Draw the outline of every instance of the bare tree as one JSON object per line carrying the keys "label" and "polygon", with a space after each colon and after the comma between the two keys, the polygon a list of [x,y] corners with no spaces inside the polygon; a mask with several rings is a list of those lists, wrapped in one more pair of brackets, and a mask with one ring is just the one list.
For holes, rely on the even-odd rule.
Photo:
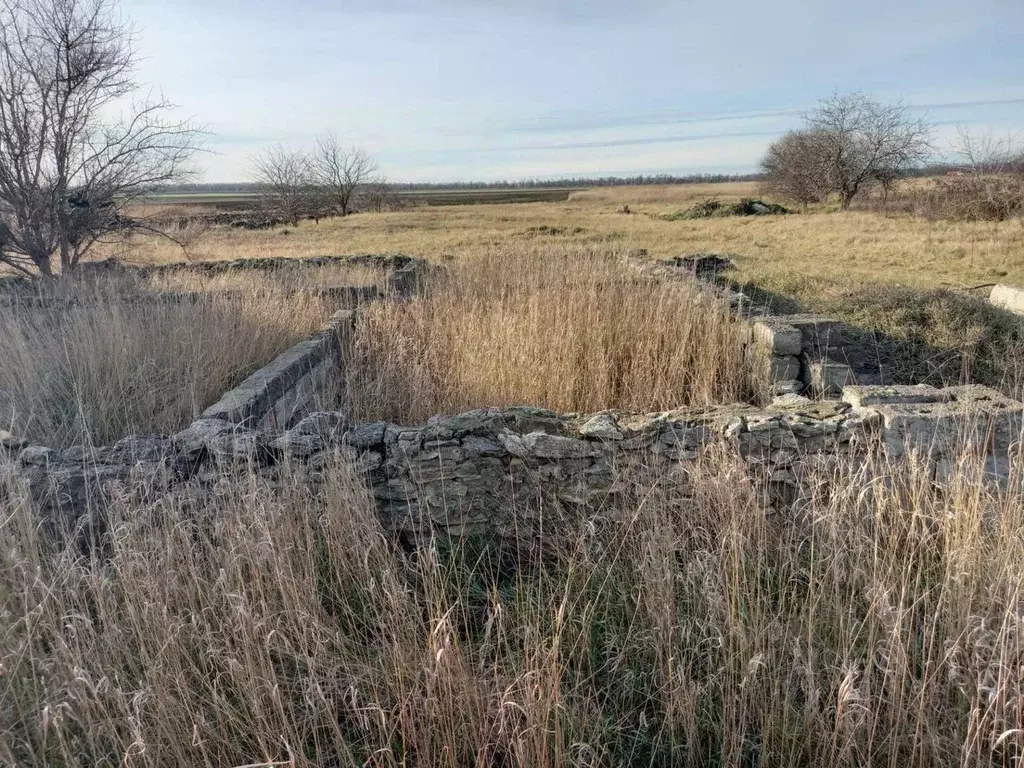
{"label": "bare tree", "polygon": [[375,180],[378,170],[376,162],[366,153],[357,147],[344,148],[333,133],[327,133],[318,137],[311,159],[312,170],[317,184],[325,189],[331,200],[343,217],[352,211],[352,204],[359,189]]}
{"label": "bare tree", "polygon": [[253,176],[260,188],[261,203],[269,213],[295,226],[309,211],[311,201],[316,190],[309,158],[306,153],[298,150],[291,150],[281,145],[276,145],[267,149],[255,159],[253,166]]}
{"label": "bare tree", "polygon": [[823,202],[829,194],[827,178],[825,147],[821,137],[813,131],[801,130],[789,132],[771,144],[761,162],[762,171],[765,175],[764,186],[768,192],[778,197],[798,203],[806,209],[809,204]]}
{"label": "bare tree", "polygon": [[[167,121],[163,116],[173,105],[163,100],[132,99],[139,94],[132,27],[117,18],[110,0],[0,0],[0,262],[25,274],[50,276],[71,271],[103,236],[141,225],[126,215],[125,207],[158,185],[182,179],[191,169],[188,163],[202,135],[191,123]],[[120,107],[124,115],[118,120],[107,117]]]}
{"label": "bare tree", "polygon": [[805,119],[809,130],[819,137],[825,163],[823,181],[830,191],[838,193],[843,209],[848,209],[853,199],[865,184],[885,178],[887,188],[907,171],[923,163],[932,151],[932,127],[926,119],[913,117],[910,105],[904,102],[882,105],[859,91],[848,94],[836,94],[820,103]]}

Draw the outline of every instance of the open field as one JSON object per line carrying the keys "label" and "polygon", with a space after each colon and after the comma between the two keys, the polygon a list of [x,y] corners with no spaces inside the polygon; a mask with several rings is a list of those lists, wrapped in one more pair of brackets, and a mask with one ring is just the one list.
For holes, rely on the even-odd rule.
{"label": "open field", "polygon": [[[608,247],[624,251],[643,248],[656,258],[705,251],[733,253],[740,268],[739,278],[767,286],[791,286],[799,299],[869,284],[902,284],[918,288],[965,287],[1000,280],[1024,283],[1024,225],[1019,221],[992,223],[933,222],[907,216],[887,217],[865,212],[796,214],[791,216],[668,222],[659,218],[712,195],[728,200],[756,194],[754,183],[665,187],[607,188],[573,192],[566,202],[426,208],[390,213],[357,215],[265,231],[245,232],[215,228],[190,249],[194,258],[239,258],[252,255],[307,255],[374,252],[404,252],[440,261],[476,254],[514,239]],[[144,239],[112,250],[141,261],[181,260],[181,250],[171,242]],[[621,213],[624,204],[630,207],[631,214]]]}
{"label": "open field", "polygon": [[[472,189],[418,189],[397,191],[395,195],[411,206],[438,206],[563,201],[579,188],[550,188]],[[235,206],[252,203],[259,197],[258,193],[240,192],[236,193],[164,193],[150,196],[145,199],[146,203],[154,205],[169,204],[213,206]]]}
{"label": "open field", "polygon": [[[258,231],[213,227],[190,244],[192,260],[400,251],[444,265],[419,294],[366,304],[340,362],[337,408],[284,429],[223,420],[211,442],[152,441],[163,453],[99,469],[125,470],[106,495],[80,492],[95,469],[85,451],[48,452],[0,434],[0,765],[281,768],[721,766],[725,768],[1015,767],[1024,753],[1024,482],[1019,404],[986,422],[979,443],[954,433],[939,392],[907,424],[940,424],[950,455],[889,445],[881,411],[805,399],[753,409],[746,330],[723,296],[691,281],[634,271],[626,259],[727,251],[739,267],[730,277],[769,298],[834,312],[857,323],[911,382],[989,381],[1019,396],[1024,378],[1019,320],[947,285],[1024,281],[1023,224],[953,224],[859,212],[669,222],[661,218],[712,195],[735,200],[754,189],[724,185],[579,191],[563,202],[420,209]],[[378,282],[376,270],[321,267],[312,272],[151,275],[127,284],[114,274],[41,289],[67,305],[0,307],[0,426],[56,448],[101,446],[130,433],[176,432],[240,378],[322,324],[332,308],[304,289],[323,282]],[[660,415],[560,417],[532,408],[513,409],[525,424],[515,432],[492,411],[436,416],[505,405],[646,411],[693,405],[696,422],[670,425]],[[182,260],[167,242],[147,236],[104,252],[144,264]],[[192,304],[132,301],[126,292],[198,291]],[[586,436],[564,430],[571,417],[597,428]],[[471,508],[471,491],[500,508]],[[557,485],[582,476],[587,492]],[[493,492],[488,472],[513,492]]]}
{"label": "open field", "polygon": [[[1006,313],[990,309],[983,301],[988,289],[970,290],[996,282],[1024,284],[1024,223],[1020,219],[1001,222],[932,221],[907,215],[888,216],[865,211],[815,211],[784,216],[760,216],[668,221],[662,218],[710,197],[730,202],[758,193],[754,183],[594,189],[573,192],[566,202],[426,208],[390,213],[360,215],[261,231],[214,228],[189,245],[188,256],[195,259],[233,259],[256,255],[304,256],[342,253],[403,252],[453,266],[482,256],[499,262],[509,242],[542,251],[585,250],[626,256],[644,251],[655,259],[704,251],[729,254],[739,268],[728,277],[787,307],[792,301],[810,310],[833,314],[914,349],[902,365],[909,379],[947,384],[973,378],[1019,392],[1020,366],[1008,364],[1018,343],[1017,325]],[[140,262],[181,260],[182,250],[166,240],[143,238],[107,252]]]}

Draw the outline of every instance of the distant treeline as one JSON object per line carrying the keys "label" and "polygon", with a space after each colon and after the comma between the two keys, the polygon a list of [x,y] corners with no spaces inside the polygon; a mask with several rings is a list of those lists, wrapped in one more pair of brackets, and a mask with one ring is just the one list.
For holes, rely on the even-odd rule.
{"label": "distant treeline", "polygon": [[[420,191],[443,190],[575,188],[713,183],[760,180],[761,174],[693,174],[681,176],[667,174],[631,176],[627,177],[611,176],[597,178],[581,177],[570,177],[558,179],[481,182],[458,181],[439,183],[392,183],[388,186],[395,191]],[[160,187],[159,192],[166,194],[242,194],[259,192],[258,185],[251,183],[191,183]]]}
{"label": "distant treeline", "polygon": [[[760,173],[736,174],[716,173],[703,173],[683,175],[662,174],[650,175],[590,177],[570,177],[555,179],[482,182],[478,181],[428,182],[419,183],[401,182],[388,184],[390,189],[397,192],[425,192],[435,190],[458,190],[576,188],[659,185],[703,184],[737,182],[761,181],[765,177]],[[166,194],[252,194],[259,191],[259,186],[252,183],[191,183],[160,187],[159,192]],[[907,176],[927,176],[944,175],[953,171],[961,170],[963,166],[950,163],[934,163],[907,172]]]}
{"label": "distant treeline", "polygon": [[652,175],[592,177],[569,177],[557,179],[481,182],[413,183],[398,183],[391,185],[395,190],[402,191],[468,189],[523,189],[546,188],[576,188],[714,183],[745,181],[755,181],[761,178],[761,174],[693,174],[681,176],[666,174]]}

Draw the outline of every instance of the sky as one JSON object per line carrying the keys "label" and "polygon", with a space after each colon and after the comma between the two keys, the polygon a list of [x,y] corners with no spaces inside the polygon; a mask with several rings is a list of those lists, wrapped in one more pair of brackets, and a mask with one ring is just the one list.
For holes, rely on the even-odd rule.
{"label": "sky", "polygon": [[1024,0],[482,0],[122,0],[121,12],[136,25],[140,79],[210,131],[206,152],[199,159],[204,182],[247,181],[255,155],[274,143],[301,149],[326,130],[372,154],[391,181],[464,181],[581,176],[754,171],[768,142],[799,124],[805,112],[831,93],[861,90],[882,101],[906,100],[936,124],[937,146],[947,148],[958,126],[1000,137],[1024,135]]}

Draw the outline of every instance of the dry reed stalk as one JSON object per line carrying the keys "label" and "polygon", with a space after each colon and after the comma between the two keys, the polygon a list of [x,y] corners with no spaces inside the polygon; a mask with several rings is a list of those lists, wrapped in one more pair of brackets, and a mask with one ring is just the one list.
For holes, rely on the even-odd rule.
{"label": "dry reed stalk", "polygon": [[127,494],[113,511],[103,558],[87,559],[77,548],[42,538],[31,505],[16,487],[7,488],[0,525],[0,761],[13,765],[245,765],[254,764],[416,766],[558,765],[895,766],[1008,765],[1019,759],[1024,657],[1024,505],[1018,471],[1009,490],[981,489],[969,477],[937,490],[925,461],[873,469],[843,465],[820,476],[802,513],[766,519],[745,469],[720,455],[699,466],[685,495],[648,487],[621,501],[617,525],[582,526],[576,544],[544,561],[483,539],[435,540],[427,549],[406,555],[382,532],[367,493],[342,464],[327,470],[318,496],[298,476],[271,487],[257,476],[224,477],[217,495],[140,502]]}
{"label": "dry reed stalk", "polygon": [[611,408],[648,411],[692,404],[734,402],[749,397],[742,347],[743,327],[732,319],[726,303],[688,282],[658,283],[641,279],[624,267],[615,252],[570,248],[554,250],[511,245],[453,267],[449,277],[432,286],[427,296],[410,302],[369,306],[362,318],[355,360],[348,367],[348,406],[359,419],[387,418],[404,423],[421,422],[434,413],[526,403],[561,411],[593,411]]}

